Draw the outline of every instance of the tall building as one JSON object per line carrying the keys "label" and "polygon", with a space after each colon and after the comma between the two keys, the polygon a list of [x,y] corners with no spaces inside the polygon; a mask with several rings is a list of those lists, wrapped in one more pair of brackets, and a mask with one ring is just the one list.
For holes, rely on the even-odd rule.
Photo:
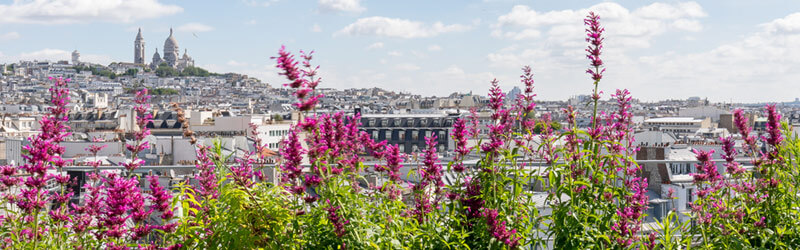
{"label": "tall building", "polygon": [[174,37],[172,28],[170,28],[170,33],[169,37],[165,40],[163,52],[164,53],[163,58],[168,65],[172,67],[177,67],[177,62],[179,58],[179,47],[177,41]]}
{"label": "tall building", "polygon": [[142,36],[141,28],[139,28],[134,44],[134,63],[137,64],[145,64],[145,43]]}
{"label": "tall building", "polygon": [[74,50],[71,55],[71,60],[73,65],[78,65],[80,62],[80,53],[76,50]]}
{"label": "tall building", "polygon": [[162,60],[162,59],[158,52],[157,47],[155,50],[154,56],[153,54],[152,62],[150,66],[153,69],[155,69],[161,64]]}
{"label": "tall building", "polygon": [[[173,31],[170,27],[170,36],[164,41],[163,56],[159,54],[157,48],[153,55],[151,65],[150,63],[150,68],[155,69],[162,63],[166,63],[170,67],[180,70],[194,66],[194,61],[185,50],[183,56],[180,56],[178,43],[173,35]],[[144,56],[144,43],[140,29],[135,44],[135,63],[140,64],[138,63],[144,64],[143,54]],[[140,55],[143,57],[140,59]]]}

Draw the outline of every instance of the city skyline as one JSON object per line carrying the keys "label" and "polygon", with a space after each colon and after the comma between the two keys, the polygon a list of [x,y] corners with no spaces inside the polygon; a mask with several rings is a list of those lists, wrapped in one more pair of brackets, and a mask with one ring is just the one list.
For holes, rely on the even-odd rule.
{"label": "city skyline", "polygon": [[[83,61],[105,64],[112,62],[133,62],[133,41],[140,26],[146,43],[144,61],[149,62],[154,51],[174,27],[176,37],[196,60],[196,65],[213,71],[244,73],[278,86],[282,83],[270,58],[283,43],[291,50],[315,50],[326,86],[340,89],[378,87],[389,90],[441,96],[454,92],[474,92],[484,95],[491,78],[498,78],[505,92],[518,85],[519,68],[527,63],[534,67],[537,97],[546,100],[561,100],[590,92],[591,83],[586,74],[581,20],[588,10],[597,11],[604,20],[607,33],[605,62],[608,68],[604,89],[609,94],[616,88],[629,88],[636,98],[648,101],[696,96],[718,102],[779,102],[795,100],[800,91],[791,91],[796,75],[791,69],[800,66],[800,49],[790,45],[800,39],[800,14],[798,4],[779,1],[691,2],[676,1],[648,2],[625,1],[603,2],[540,3],[525,1],[486,1],[395,4],[369,1],[238,1],[227,3],[146,0],[142,1],[66,4],[62,1],[0,2],[0,64],[24,60],[69,60],[71,51],[77,48]],[[737,9],[748,9],[748,15],[739,15]]]}

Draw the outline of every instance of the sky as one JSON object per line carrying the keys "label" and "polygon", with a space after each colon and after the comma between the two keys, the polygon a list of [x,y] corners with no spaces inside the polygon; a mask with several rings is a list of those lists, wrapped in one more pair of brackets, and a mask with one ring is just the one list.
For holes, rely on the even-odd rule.
{"label": "sky", "polygon": [[171,27],[181,49],[186,49],[198,66],[217,72],[236,72],[256,77],[277,87],[284,83],[271,59],[283,44],[292,52],[315,50],[314,64],[320,65],[321,86],[341,89],[375,87],[427,96],[443,96],[456,92],[486,94],[492,79],[497,78],[505,91],[518,86],[522,65],[533,67],[536,97],[542,100],[560,100],[592,92],[592,81],[585,72],[589,62],[585,55],[586,44],[583,20],[590,10],[596,12],[606,30],[603,59],[607,72],[599,87],[607,97],[617,89],[628,88],[635,98],[646,101],[699,97],[718,102],[769,102],[792,101],[800,95],[800,1],[754,0],[699,1],[615,1],[415,0],[393,1],[361,0],[240,0],[218,1],[164,0],[0,0],[0,64],[22,60],[68,60],[70,51],[78,49],[84,61],[106,64],[133,61],[133,43],[137,29],[141,27],[146,44],[146,61],[150,61],[156,48],[161,52]]}

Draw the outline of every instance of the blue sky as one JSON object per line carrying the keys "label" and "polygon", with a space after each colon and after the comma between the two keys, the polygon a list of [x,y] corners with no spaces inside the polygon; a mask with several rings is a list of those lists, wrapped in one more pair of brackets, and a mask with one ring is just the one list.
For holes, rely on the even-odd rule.
{"label": "blue sky", "polygon": [[645,100],[682,99],[695,95],[723,102],[788,101],[800,96],[800,4],[796,1],[529,1],[495,0],[458,1],[294,0],[195,1],[147,0],[39,0],[35,1],[0,1],[0,64],[25,59],[68,59],[70,50],[79,49],[84,61],[103,63],[133,60],[133,42],[137,28],[142,27],[149,62],[156,47],[161,51],[171,26],[182,50],[186,48],[198,65],[219,72],[238,72],[254,76],[278,86],[282,82],[270,59],[283,43],[291,50],[316,50],[315,62],[321,65],[322,86],[340,88],[374,86],[430,96],[472,91],[484,95],[492,78],[498,78],[505,91],[518,84],[519,68],[527,64],[533,66],[538,97],[549,101],[591,92],[591,83],[584,71],[589,61],[585,60],[582,17],[590,10],[596,11],[607,30],[604,59],[608,69],[600,88],[610,94],[617,88],[627,88],[638,98]]}

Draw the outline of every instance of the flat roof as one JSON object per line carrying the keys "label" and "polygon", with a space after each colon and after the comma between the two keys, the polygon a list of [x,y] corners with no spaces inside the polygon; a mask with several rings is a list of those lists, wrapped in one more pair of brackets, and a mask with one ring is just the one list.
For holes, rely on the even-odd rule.
{"label": "flat roof", "polygon": [[658,118],[651,118],[644,121],[647,122],[701,122],[704,120],[700,119],[696,119],[692,117],[660,117]]}

